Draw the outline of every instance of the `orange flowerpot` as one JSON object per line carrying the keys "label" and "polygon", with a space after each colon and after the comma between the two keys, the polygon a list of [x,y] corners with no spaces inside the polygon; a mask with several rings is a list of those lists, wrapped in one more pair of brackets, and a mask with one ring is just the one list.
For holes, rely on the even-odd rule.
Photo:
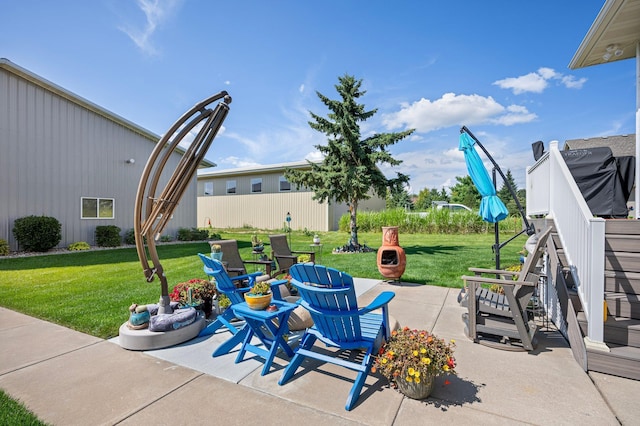
{"label": "orange flowerpot", "polygon": [[244,296],[246,302],[250,309],[257,310],[263,310],[268,307],[271,302],[272,298],[272,293],[267,294],[265,295],[255,296],[249,293],[245,293]]}

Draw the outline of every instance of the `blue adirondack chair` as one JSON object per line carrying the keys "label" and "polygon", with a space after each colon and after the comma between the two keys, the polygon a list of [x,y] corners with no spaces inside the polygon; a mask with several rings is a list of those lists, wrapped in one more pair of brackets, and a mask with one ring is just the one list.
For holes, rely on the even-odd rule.
{"label": "blue adirondack chair", "polygon": [[[228,275],[221,262],[201,253],[198,254],[204,265],[203,270],[208,276],[215,279],[217,290],[228,297],[232,305],[244,302],[244,293],[248,292],[255,282],[257,277],[263,275],[262,271],[231,277]],[[215,321],[205,327],[199,334],[199,336],[205,336],[213,334],[224,325],[232,333],[233,337],[222,344],[213,352],[212,356],[219,356],[227,353],[234,347],[242,342],[247,332],[247,329],[237,327],[231,322],[235,317],[233,310],[228,308],[222,314],[218,315]],[[282,300],[281,294],[279,288],[280,285],[286,283],[285,279],[270,282],[273,297],[278,300]],[[235,282],[242,283],[243,287],[236,287]]]}
{"label": "blue adirondack chair", "polygon": [[[352,276],[334,269],[319,265],[297,264],[291,267],[292,284],[298,289],[302,305],[310,311],[314,325],[305,332],[295,354],[278,383],[282,385],[292,378],[306,356],[307,357],[338,365],[358,372],[346,402],[345,410],[351,410],[357,401],[369,372],[373,358],[383,339],[389,337],[388,304],[396,294],[392,292],[384,292],[379,295],[365,308],[358,308]],[[314,344],[318,339],[328,346],[344,350],[361,350],[365,353],[354,361],[350,361],[338,356],[330,356],[313,351]],[[382,314],[370,312],[382,308]]]}

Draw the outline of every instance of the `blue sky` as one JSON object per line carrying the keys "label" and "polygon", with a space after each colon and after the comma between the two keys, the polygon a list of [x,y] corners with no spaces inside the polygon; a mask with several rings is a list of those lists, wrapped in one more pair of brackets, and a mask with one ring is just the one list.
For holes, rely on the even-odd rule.
{"label": "blue sky", "polygon": [[490,151],[503,170],[511,169],[519,188],[524,188],[525,168],[533,163],[532,142],[572,139],[633,133],[635,128],[635,60],[628,60],[571,71],[567,66],[605,0],[476,1],[387,1],[326,0],[322,1],[106,0],[0,0],[3,22],[0,28],[0,56],[5,58],[161,136],[190,106],[224,89],[232,96],[231,110],[207,157],[222,169],[296,161],[318,158],[314,145],[325,143],[326,137],[308,127],[309,111],[326,117],[327,111],[315,95],[317,91],[335,100],[338,77],[348,73],[363,81],[364,96],[359,101],[379,112],[362,125],[363,135],[416,128],[416,133],[391,148],[402,165],[385,173],[400,171],[411,176],[411,192],[453,185],[457,176],[467,175],[462,154],[457,150],[460,125],[466,125]]}

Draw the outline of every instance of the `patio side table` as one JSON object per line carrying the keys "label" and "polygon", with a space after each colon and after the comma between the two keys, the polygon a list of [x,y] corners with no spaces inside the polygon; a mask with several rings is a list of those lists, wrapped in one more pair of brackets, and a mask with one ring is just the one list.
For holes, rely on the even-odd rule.
{"label": "patio side table", "polygon": [[310,249],[314,252],[315,258],[315,263],[322,264],[322,258],[323,244],[319,243],[312,243],[314,244],[310,244]]}
{"label": "patio side table", "polygon": [[[260,375],[264,375],[268,372],[278,350],[281,347],[290,358],[295,354],[284,339],[284,335],[288,332],[287,322],[291,313],[299,305],[282,301],[274,300],[270,303],[276,306],[279,310],[272,312],[265,310],[253,310],[249,308],[246,302],[234,305],[231,307],[236,315],[245,319],[247,332],[244,341],[236,359],[234,363],[238,363],[242,361],[246,352],[249,351],[265,359],[265,364]],[[264,348],[251,344],[252,337],[255,336],[263,343]],[[265,333],[265,327],[268,334]]]}

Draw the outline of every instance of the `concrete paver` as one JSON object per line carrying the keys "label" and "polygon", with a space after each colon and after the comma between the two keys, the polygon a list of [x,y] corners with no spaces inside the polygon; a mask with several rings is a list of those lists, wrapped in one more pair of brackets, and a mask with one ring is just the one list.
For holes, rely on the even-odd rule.
{"label": "concrete paver", "polygon": [[402,326],[432,330],[440,337],[456,340],[457,376],[439,377],[431,397],[423,401],[410,400],[387,386],[384,379],[374,375],[369,377],[357,406],[348,413],[344,407],[355,373],[343,368],[311,360],[305,363],[284,387],[277,383],[288,360],[282,355],[277,357],[269,374],[260,377],[262,362],[256,356],[238,364],[234,363],[238,348],[223,357],[211,358],[212,350],[229,336],[228,331],[193,340],[177,347],[147,352],[128,351],[117,346],[117,339],[106,341],[0,308],[0,388],[22,402],[42,420],[56,425],[153,423],[158,424],[245,424],[249,423],[274,424],[304,421],[307,425],[333,424],[402,425],[432,423],[478,424],[637,424],[639,412],[634,398],[640,390],[640,382],[583,372],[573,358],[567,343],[555,330],[543,330],[539,335],[538,349],[531,353],[501,351],[473,343],[465,337],[461,316],[464,311],[457,303],[457,289],[407,284],[393,284],[356,280],[360,304],[364,305],[382,291],[394,291],[396,296],[390,305],[390,312]]}

